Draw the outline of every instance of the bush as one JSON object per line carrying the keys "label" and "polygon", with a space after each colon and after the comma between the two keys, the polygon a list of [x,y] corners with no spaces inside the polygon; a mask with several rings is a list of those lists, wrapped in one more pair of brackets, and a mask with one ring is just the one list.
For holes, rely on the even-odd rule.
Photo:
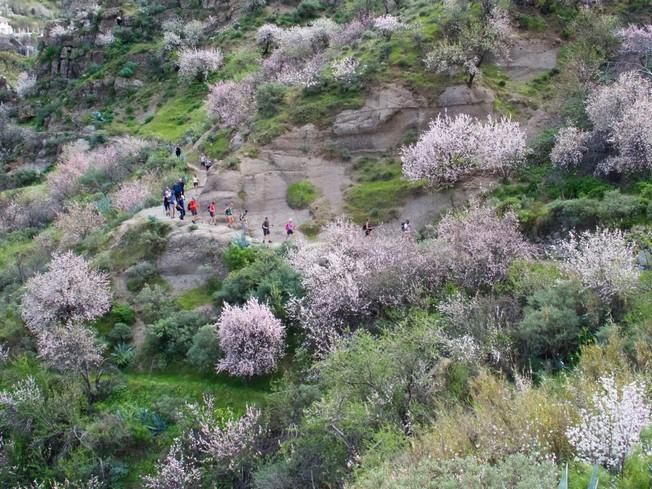
{"label": "bush", "polygon": [[144,261],[136,264],[128,268],[125,272],[127,289],[132,292],[136,292],[142,289],[142,287],[153,279],[159,275],[155,267],[151,262]]}
{"label": "bush", "polygon": [[285,86],[278,83],[266,83],[259,87],[256,92],[256,104],[258,112],[262,117],[267,118],[271,117],[277,114],[281,105],[282,105],[287,90]]}
{"label": "bush", "polygon": [[318,191],[311,182],[305,180],[298,182],[289,185],[287,189],[287,201],[290,208],[297,209],[306,209],[310,204],[316,200]]}
{"label": "bush", "polygon": [[192,345],[194,336],[201,326],[205,324],[207,320],[205,316],[191,311],[183,311],[173,313],[167,317],[160,319],[153,324],[148,326],[146,330],[146,342],[148,350],[152,352],[162,353],[167,356],[174,357],[183,357]]}
{"label": "bush", "polygon": [[192,345],[188,351],[186,357],[187,361],[194,367],[203,372],[213,371],[217,360],[221,354],[215,325],[207,324],[199,329],[192,339]]}
{"label": "bush", "polygon": [[551,362],[554,368],[561,368],[579,348],[587,333],[595,332],[599,319],[592,304],[593,298],[590,294],[583,291],[581,284],[571,281],[560,281],[555,284],[535,292],[527,299],[527,305],[524,309],[524,315],[517,329],[516,336],[523,359],[523,364],[541,364],[542,361]]}
{"label": "bush", "polygon": [[254,262],[259,255],[259,251],[257,248],[249,246],[241,246],[235,243],[230,243],[223,253],[223,261],[230,271],[238,270]]}
{"label": "bush", "polygon": [[133,62],[127,62],[118,73],[120,77],[126,78],[130,78],[132,77],[137,66],[137,64]]}
{"label": "bush", "polygon": [[262,303],[268,303],[272,309],[276,317],[287,318],[285,306],[291,297],[301,297],[302,293],[300,277],[288,264],[283,258],[271,251],[261,252],[254,262],[228,274],[222,285],[222,289],[215,294],[215,300],[218,307],[226,302],[232,304],[243,304],[251,297],[257,298]]}
{"label": "bush", "polygon": [[317,16],[322,9],[321,3],[317,0],[302,0],[300,4],[296,7],[296,14],[298,18],[306,20],[311,19]]}
{"label": "bush", "polygon": [[134,303],[145,323],[152,323],[173,313],[176,309],[169,290],[159,285],[149,286],[151,285],[145,285],[135,298]]}
{"label": "bush", "polygon": [[131,339],[132,335],[131,327],[125,323],[119,322],[115,323],[113,327],[107,336],[110,341],[117,344],[118,343],[128,342]]}

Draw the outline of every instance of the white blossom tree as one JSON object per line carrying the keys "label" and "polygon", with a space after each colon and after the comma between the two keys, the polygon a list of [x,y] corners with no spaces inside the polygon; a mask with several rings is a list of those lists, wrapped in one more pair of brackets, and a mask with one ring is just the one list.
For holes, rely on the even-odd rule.
{"label": "white blossom tree", "polygon": [[558,251],[563,256],[565,270],[579,277],[583,285],[596,291],[603,300],[608,301],[617,296],[625,297],[636,289],[639,277],[639,272],[636,266],[634,245],[628,242],[621,230],[611,230],[604,228],[599,228],[594,232],[586,232],[578,234],[571,232],[569,238],[558,246]]}
{"label": "white blossom tree", "polygon": [[256,375],[265,374],[273,371],[284,351],[285,329],[280,320],[275,317],[267,305],[260,304],[256,299],[252,298],[242,306],[225,305],[217,323],[217,330],[220,347],[226,356],[217,363],[217,372],[225,371],[232,375],[249,378]]}
{"label": "white blossom tree", "polygon": [[600,390],[593,394],[590,406],[580,410],[580,419],[578,424],[569,428],[566,433],[569,441],[576,451],[577,456],[581,461],[591,464],[597,463],[614,472],[621,472],[626,457],[640,440],[641,430],[650,423],[651,409],[645,395],[645,384],[633,381],[619,389],[613,377],[604,377],[599,380]]}
{"label": "white blossom tree", "polygon": [[268,23],[261,26],[256,33],[256,43],[262,51],[262,55],[267,55],[273,48],[278,46],[283,30],[283,29],[273,24]]}
{"label": "white blossom tree", "polygon": [[486,124],[466,114],[461,114],[452,119],[447,113],[430,122],[429,128],[416,143],[401,149],[401,158],[404,176],[411,180],[425,179],[432,184],[450,185],[475,171],[485,171],[506,176],[515,168],[523,163],[527,155],[527,148],[525,134],[518,123],[505,118],[498,120],[488,117]]}
{"label": "white blossom tree", "polygon": [[122,182],[118,187],[111,195],[111,203],[114,208],[123,212],[133,212],[143,207],[148,199],[152,196],[155,186],[155,176],[148,174],[136,180]]}
{"label": "white blossom tree", "polygon": [[639,56],[643,66],[647,66],[647,61],[652,54],[652,24],[642,26],[630,25],[625,28],[620,29],[615,33],[621,40],[621,51],[625,53],[631,53]]}
{"label": "white blossom tree", "polygon": [[374,29],[380,32],[384,36],[389,40],[393,34],[400,31],[407,29],[407,24],[401,22],[399,18],[390,14],[380,16],[373,19],[373,25]]}
{"label": "white blossom tree", "polygon": [[480,72],[480,66],[489,56],[508,58],[513,36],[513,32],[510,26],[509,16],[506,11],[490,2],[482,2],[488,6],[482,9],[482,13],[479,19],[472,20],[462,27],[458,35],[452,38],[448,37],[439,42],[431,52],[426,55],[424,62],[427,68],[435,72],[442,73],[450,72],[453,67],[459,67],[464,71],[467,77],[467,85],[471,87],[475,78]]}
{"label": "white blossom tree", "polygon": [[99,212],[96,206],[91,203],[72,203],[66,206],[65,212],[58,212],[54,225],[57,230],[61,233],[61,247],[71,247],[76,245],[92,232],[102,227],[105,223],[105,219]]}
{"label": "white blossom tree", "polygon": [[105,274],[94,270],[82,257],[76,255],[70,252],[55,255],[49,264],[47,272],[35,275],[26,283],[26,290],[22,302],[22,316],[27,326],[35,335],[54,326],[91,321],[99,317],[108,311],[110,304],[111,297],[108,278]]}
{"label": "white blossom tree", "polygon": [[181,444],[181,440],[177,437],[173,442],[166,456],[156,467],[156,474],[152,476],[147,476],[143,478],[143,484],[146,489],[195,489],[200,487],[201,477],[201,472],[196,466],[196,462],[189,456],[185,454]]}
{"label": "white blossom tree", "polygon": [[432,244],[441,258],[446,263],[452,278],[464,286],[473,289],[481,287],[488,287],[504,277],[510,264],[516,259],[525,259],[532,256],[533,248],[524,238],[518,228],[518,221],[515,215],[510,212],[499,218],[493,209],[476,205],[472,205],[469,209],[459,212],[450,212],[442,218],[437,227],[437,238]]}
{"label": "white blossom tree", "polygon": [[24,98],[28,96],[33,92],[36,85],[37,80],[35,75],[25,72],[21,72],[18,77],[15,86],[16,92],[20,98]]}
{"label": "white blossom tree", "polygon": [[210,87],[207,102],[207,108],[210,115],[221,122],[225,127],[236,128],[246,122],[253,112],[255,106],[252,83],[247,80],[236,82],[230,81],[221,81],[215,84]]}
{"label": "white blossom tree", "polygon": [[358,78],[358,74],[359,62],[353,57],[349,56],[333,61],[330,66],[332,76],[338,84],[344,88],[348,88],[354,85]]}
{"label": "white blossom tree", "polygon": [[415,300],[420,290],[427,289],[440,280],[440,275],[432,271],[432,263],[413,241],[404,239],[384,228],[376,228],[370,236],[364,239],[360,237],[361,230],[351,222],[341,221],[327,225],[322,234],[322,243],[316,246],[300,243],[290,256],[290,263],[301,275],[305,297],[291,304],[292,314],[305,330],[308,346],[319,354],[327,352],[346,328],[354,328],[362,325],[377,314],[382,308],[410,304]]}
{"label": "white blossom tree", "polygon": [[555,145],[550,155],[552,163],[556,166],[564,169],[575,167],[579,165],[588,149],[588,141],[590,137],[590,133],[581,130],[575,127],[571,126],[570,127],[562,128],[555,137]]}
{"label": "white blossom tree", "polygon": [[183,48],[178,53],[179,76],[184,80],[189,81],[195,79],[206,80],[209,75],[217,71],[221,66],[223,62],[223,56],[221,50],[214,48],[204,48],[200,49],[194,48]]}

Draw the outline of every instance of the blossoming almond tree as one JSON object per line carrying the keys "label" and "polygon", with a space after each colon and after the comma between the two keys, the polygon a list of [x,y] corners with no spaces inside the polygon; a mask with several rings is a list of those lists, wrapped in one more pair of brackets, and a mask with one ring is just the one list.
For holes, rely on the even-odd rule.
{"label": "blossoming almond tree", "polygon": [[443,217],[437,227],[437,238],[432,244],[440,253],[454,279],[464,286],[473,289],[481,287],[488,287],[504,277],[510,264],[516,259],[531,257],[534,248],[524,239],[518,228],[518,221],[514,213],[508,213],[501,217],[496,216],[494,209],[473,205],[467,210],[457,213],[452,212]]}
{"label": "blossoming almond tree", "polygon": [[217,324],[217,331],[220,347],[226,356],[217,363],[217,372],[225,371],[234,376],[250,377],[271,372],[276,368],[277,362],[284,352],[285,329],[280,320],[274,316],[268,306],[260,304],[256,299],[252,298],[241,307],[225,304]]}
{"label": "blossoming almond tree", "polygon": [[552,163],[558,167],[563,168],[570,168],[578,166],[581,162],[585,154],[588,150],[587,144],[591,134],[572,126],[570,127],[562,128],[555,137],[555,145],[550,155]]}
{"label": "blossoming almond tree", "polygon": [[111,196],[111,203],[114,208],[123,212],[133,212],[143,207],[152,194],[155,184],[155,179],[153,175],[148,174],[138,179],[121,183]]}
{"label": "blossoming almond tree", "polygon": [[54,225],[57,230],[61,232],[61,247],[70,247],[76,245],[92,232],[100,228],[105,224],[105,220],[99,212],[94,204],[89,203],[85,204],[77,203],[72,203],[67,206],[65,212],[58,213]]}
{"label": "blossoming almond tree", "polygon": [[209,74],[216,72],[221,66],[223,62],[223,57],[222,53],[219,49],[211,48],[205,48],[201,49],[195,48],[183,48],[178,53],[179,75],[183,80],[189,81],[195,79],[206,80]]}
{"label": "blossoming almond tree", "polygon": [[373,27],[389,40],[393,34],[402,30],[404,30],[408,27],[405,23],[401,22],[399,18],[390,14],[377,17],[373,20]]}
{"label": "blossoming almond tree", "polygon": [[603,300],[608,301],[617,296],[625,297],[636,289],[639,277],[639,272],[636,266],[634,245],[627,242],[622,230],[598,229],[593,232],[586,232],[579,234],[571,232],[569,238],[558,246],[558,251],[563,256],[565,270],[578,276],[584,285],[596,291]]}
{"label": "blossoming almond tree", "polygon": [[645,397],[645,384],[638,382],[631,382],[619,390],[613,377],[604,377],[600,379],[600,390],[594,393],[589,407],[580,410],[580,419],[578,424],[568,429],[566,434],[570,443],[574,446],[577,456],[581,461],[592,464],[597,463],[614,472],[621,472],[625,459],[635,444],[639,442],[641,430],[651,422],[651,408]]}
{"label": "blossoming almond tree", "polygon": [[147,476],[143,478],[143,484],[146,489],[195,489],[200,487],[201,475],[200,470],[196,467],[193,458],[185,454],[181,445],[181,440],[177,438],[173,442],[166,456],[156,467],[156,474],[152,476]]}
{"label": "blossoming almond tree", "polygon": [[401,149],[401,158],[404,175],[411,180],[427,179],[431,184],[452,184],[476,170],[486,171],[506,176],[515,168],[523,163],[527,154],[525,134],[517,123],[505,118],[497,120],[490,117],[485,124],[467,114],[461,114],[452,119],[447,113],[430,122],[429,128],[416,143]]}
{"label": "blossoming almond tree", "polygon": [[248,120],[254,109],[254,100],[252,83],[247,80],[236,82],[230,81],[221,81],[215,84],[210,87],[207,102],[207,108],[210,115],[214,118],[218,120],[226,127],[236,128]]}
{"label": "blossoming almond tree", "polygon": [[69,252],[55,255],[49,264],[47,272],[35,275],[26,283],[26,290],[22,302],[22,317],[28,327],[34,334],[38,334],[54,326],[75,323],[92,321],[107,312],[110,306],[111,297],[108,277],[103,273],[96,271],[81,257]]}
{"label": "blossoming almond tree", "polygon": [[646,66],[648,58],[652,55],[652,24],[642,26],[630,25],[625,28],[620,29],[615,33],[622,40],[621,50],[622,52],[635,54],[639,56],[643,66]]}

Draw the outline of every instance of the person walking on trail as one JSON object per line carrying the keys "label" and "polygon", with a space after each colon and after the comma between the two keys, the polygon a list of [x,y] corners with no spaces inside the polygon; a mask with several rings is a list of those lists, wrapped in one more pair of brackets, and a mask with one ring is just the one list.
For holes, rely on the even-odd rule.
{"label": "person walking on trail", "polygon": [[185,198],[183,194],[181,194],[179,198],[175,199],[177,200],[176,208],[179,213],[179,216],[180,220],[184,220],[185,214],[186,214],[185,207]]}
{"label": "person walking on trail", "polygon": [[401,224],[402,233],[404,239],[410,239],[411,237],[411,227],[410,222],[411,221],[407,220]]}
{"label": "person walking on trail", "polygon": [[273,242],[271,240],[270,223],[268,217],[265,217],[263,223],[262,222],[263,239],[263,243],[265,243],[266,239],[269,243]]}
{"label": "person walking on trail", "polygon": [[362,228],[366,237],[370,236],[371,233],[373,229],[368,219],[367,219]]}
{"label": "person walking on trail", "polygon": [[176,200],[179,200],[180,196],[184,194],[184,186],[185,188],[184,182],[182,178],[181,178],[172,186],[172,191]]}
{"label": "person walking on trail", "polygon": [[178,159],[182,158],[181,157],[182,150],[181,149],[179,146],[176,146],[175,150],[175,154]]}
{"label": "person walking on trail", "polygon": [[240,213],[239,220],[241,227],[243,233],[246,234],[248,225],[248,210],[246,209],[245,208],[241,214]]}
{"label": "person walking on trail", "polygon": [[209,223],[214,225],[218,224],[217,223],[215,219],[216,205],[214,201],[213,201],[208,205],[208,210],[210,218]]}
{"label": "person walking on trail", "polygon": [[170,216],[171,206],[171,201],[172,193],[169,187],[166,187],[163,193],[163,204],[166,216]]}
{"label": "person walking on trail", "polygon": [[286,224],[285,226],[286,234],[286,239],[288,239],[292,237],[294,233],[294,224],[292,218],[290,218]]}
{"label": "person walking on trail", "polygon": [[198,204],[195,198],[193,197],[192,197],[188,204],[188,209],[191,213],[192,217],[192,223],[196,223],[199,218],[198,215]]}
{"label": "person walking on trail", "polygon": [[226,208],[224,212],[226,217],[227,225],[228,227],[232,227],[234,223],[233,210],[233,203],[230,203]]}
{"label": "person walking on trail", "polygon": [[199,180],[197,176],[198,175],[194,175],[192,180],[193,186],[194,189],[197,190],[199,186]]}
{"label": "person walking on trail", "polygon": [[173,220],[175,218],[176,208],[177,202],[173,191],[171,189],[170,194],[169,200],[170,206],[170,216]]}

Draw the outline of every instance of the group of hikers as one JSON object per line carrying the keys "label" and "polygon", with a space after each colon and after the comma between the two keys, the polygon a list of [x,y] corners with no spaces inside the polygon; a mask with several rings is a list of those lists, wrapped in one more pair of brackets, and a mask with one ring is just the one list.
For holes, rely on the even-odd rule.
{"label": "group of hikers", "polygon": [[[173,219],[178,215],[180,220],[184,220],[186,215],[186,210],[191,213],[193,223],[200,221],[199,210],[200,205],[195,196],[192,196],[186,204],[185,187],[185,183],[183,178],[181,178],[170,187],[166,187],[163,193],[163,206],[165,211],[165,215]],[[248,209],[241,209],[236,222],[234,203],[230,202],[224,210],[225,222],[228,227],[233,228],[241,228],[244,234],[248,232]],[[263,242],[271,243],[271,224],[268,217],[265,217],[261,226],[263,235]],[[216,216],[216,202],[211,200],[206,209],[209,215],[208,223],[214,225],[218,225],[218,219]],[[290,238],[294,235],[295,225],[291,217],[285,224],[285,230],[286,238]],[[193,187],[196,191],[199,185],[199,180],[195,175],[192,179]]]}
{"label": "group of hikers", "polygon": [[[163,193],[163,204],[166,215],[174,219],[178,212],[179,220],[184,220],[186,213],[186,208],[191,214],[193,223],[199,222],[199,203],[193,195],[186,205],[185,190],[185,182],[183,178],[180,179],[170,187],[166,187]],[[235,210],[231,201],[224,210],[225,222],[229,228],[240,227],[245,235],[248,230],[248,211],[245,207],[239,214],[237,224],[235,218]],[[271,243],[271,225],[268,217],[265,217],[261,226],[263,235],[263,243]],[[216,215],[216,202],[212,200],[206,208],[210,217],[208,223],[214,225],[219,224]],[[404,239],[411,239],[411,229],[410,220],[401,222],[401,232]],[[287,240],[294,235],[295,225],[292,218],[289,218],[284,227]],[[208,171],[212,165],[212,161],[207,158],[205,154],[201,154],[200,161],[202,166]],[[365,236],[369,237],[374,229],[367,219],[362,228]],[[192,179],[193,190],[197,190],[199,186],[199,179],[195,174]],[[176,158],[181,158],[181,148],[176,145],[175,152]]]}

